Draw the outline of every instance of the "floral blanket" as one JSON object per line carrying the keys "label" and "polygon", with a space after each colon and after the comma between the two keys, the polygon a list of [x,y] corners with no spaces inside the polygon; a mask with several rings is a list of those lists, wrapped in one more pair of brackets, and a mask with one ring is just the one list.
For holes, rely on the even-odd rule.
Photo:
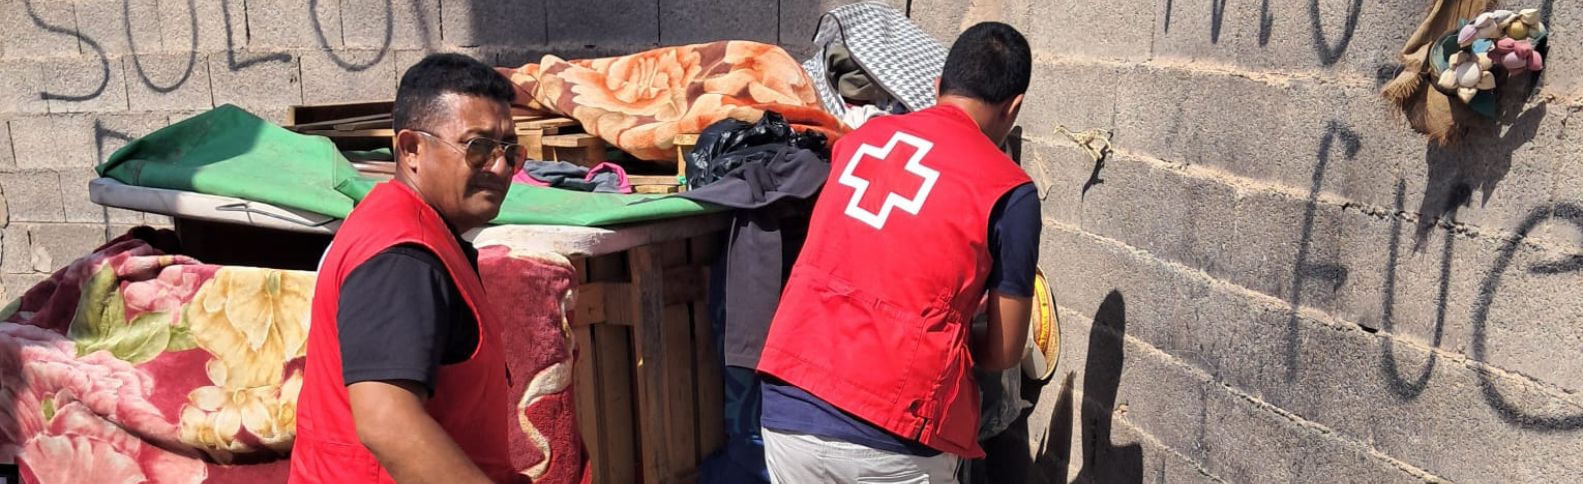
{"label": "floral blanket", "polygon": [[620,57],[568,61],[552,55],[545,56],[540,63],[499,70],[517,85],[516,104],[534,110],[551,112],[578,120],[588,132],[641,159],[676,162],[674,137],[679,134],[696,134],[717,121],[729,118],[755,124],[767,110],[780,113],[797,128],[818,130],[833,140],[845,131],[839,120],[824,110],[812,83],[798,62],[778,46],[747,41],[722,41],[710,43],[661,48]]}
{"label": "floral blanket", "polygon": [[[295,405],[301,382],[314,273],[211,265],[156,249],[151,229],[140,228],[103,246],[36,285],[0,312],[0,462],[17,462],[25,482],[48,483],[127,482],[182,483],[217,482],[284,482],[295,431]],[[574,281],[569,263],[558,257],[514,254],[499,246],[482,249],[480,267],[495,303],[511,305],[508,361],[512,373],[531,377],[516,380],[514,414],[519,425],[512,432],[512,457],[519,471],[539,482],[587,482],[589,468],[573,415],[571,383],[572,348],[566,336],[565,303]]]}

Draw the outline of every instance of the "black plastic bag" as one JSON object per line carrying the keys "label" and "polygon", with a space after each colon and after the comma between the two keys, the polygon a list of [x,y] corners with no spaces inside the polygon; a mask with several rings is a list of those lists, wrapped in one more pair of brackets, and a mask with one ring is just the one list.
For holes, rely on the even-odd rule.
{"label": "black plastic bag", "polygon": [[[751,124],[732,119],[721,120],[711,125],[702,132],[693,150],[685,155],[686,164],[685,175],[689,188],[698,188],[718,181],[731,171],[747,161],[764,159],[775,152],[774,148],[789,146],[810,150],[820,155],[821,159],[828,160],[829,150],[825,136],[817,132],[798,133],[787,123],[782,115],[774,112],[767,112],[759,122]],[[744,152],[740,156],[733,156],[733,152]],[[770,146],[770,150],[754,149]]]}

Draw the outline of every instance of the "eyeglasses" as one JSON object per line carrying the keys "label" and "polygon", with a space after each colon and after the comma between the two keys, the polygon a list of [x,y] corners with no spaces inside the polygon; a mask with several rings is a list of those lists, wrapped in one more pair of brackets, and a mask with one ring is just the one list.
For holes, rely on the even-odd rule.
{"label": "eyeglasses", "polygon": [[462,153],[467,164],[475,170],[484,169],[497,159],[504,159],[507,164],[508,170],[513,173],[522,168],[527,157],[527,149],[519,144],[505,142],[485,137],[477,137],[470,139],[463,145],[459,145],[428,132],[420,130],[411,130],[427,136],[448,146]]}

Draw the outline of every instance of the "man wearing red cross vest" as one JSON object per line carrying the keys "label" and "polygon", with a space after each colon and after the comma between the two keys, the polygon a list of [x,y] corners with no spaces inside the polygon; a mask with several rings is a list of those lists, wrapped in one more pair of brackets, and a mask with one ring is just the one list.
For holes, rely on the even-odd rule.
{"label": "man wearing red cross vest", "polygon": [[408,70],[399,83],[393,113],[396,179],[376,186],[342,223],[320,265],[313,302],[304,381],[297,407],[297,435],[291,456],[290,483],[482,482],[526,481],[514,472],[510,463],[508,376],[499,336],[499,324],[477,275],[477,252],[459,235],[496,217],[513,176],[523,165],[527,151],[518,144],[509,106],[515,92],[511,83],[489,66],[460,54],[438,54],[425,58]]}
{"label": "man wearing red cross vest", "polygon": [[[972,369],[1000,371],[1018,364],[1025,348],[1041,219],[1038,199],[1028,176],[999,149],[1015,122],[1030,80],[1031,56],[1026,39],[1009,25],[991,22],[967,28],[950,49],[940,80],[938,106],[910,114],[874,118],[833,146],[831,177],[816,202],[806,243],[792,271],[769,332],[758,370],[765,375],[762,422],[767,464],[774,482],[954,482],[960,459],[984,456],[977,440],[980,403]],[[981,309],[988,312],[988,330],[975,338],[970,325]]]}

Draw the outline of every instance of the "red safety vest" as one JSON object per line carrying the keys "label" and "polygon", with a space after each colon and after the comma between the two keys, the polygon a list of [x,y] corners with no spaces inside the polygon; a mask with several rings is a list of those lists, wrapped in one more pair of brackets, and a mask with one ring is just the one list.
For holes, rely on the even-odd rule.
{"label": "red safety vest", "polygon": [[943,105],[906,115],[875,118],[834,145],[831,175],[814,207],[808,239],[792,272],[770,330],[758,369],[883,429],[944,452],[974,459],[985,455],[977,441],[979,400],[968,343],[971,321],[981,301],[992,262],[987,246],[989,217],[996,201],[1013,188],[1031,180],[982,133],[974,121],[960,108]]}
{"label": "red safety vest", "polygon": [[510,410],[506,366],[499,344],[498,323],[478,276],[440,215],[419,198],[411,188],[394,181],[378,185],[343,222],[320,266],[313,302],[304,379],[297,409],[297,434],[290,462],[290,482],[313,483],[388,483],[394,481],[358,437],[343,376],[336,318],[341,284],[354,268],[385,249],[402,244],[416,244],[438,255],[479,324],[479,344],[469,361],[440,367],[433,397],[426,402],[427,411],[476,465],[497,482],[514,480],[508,436]]}

